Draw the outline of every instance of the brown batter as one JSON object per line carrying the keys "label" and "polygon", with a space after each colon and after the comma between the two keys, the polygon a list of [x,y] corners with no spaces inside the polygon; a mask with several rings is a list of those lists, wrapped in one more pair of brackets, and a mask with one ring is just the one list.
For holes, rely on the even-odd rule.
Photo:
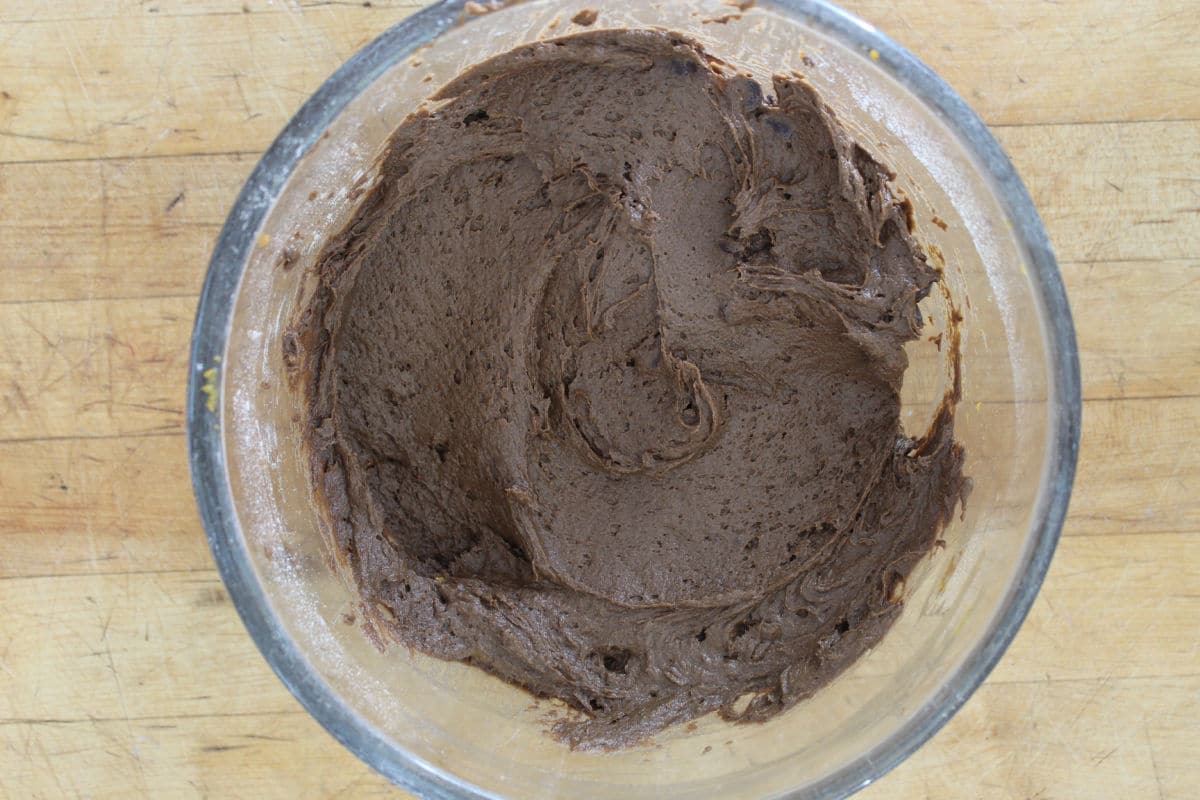
{"label": "brown batter", "polygon": [[878,641],[898,614],[904,578],[931,546],[963,493],[962,458],[947,409],[921,439],[906,438],[899,421],[899,391],[907,363],[903,348],[922,327],[917,304],[938,277],[910,236],[907,205],[891,190],[888,171],[848,137],[803,80],[777,78],[769,91],[731,71],[682,34],[601,30],[528,46],[475,67],[438,93],[436,110],[415,114],[396,131],[381,161],[381,176],[349,226],[329,242],[318,264],[320,288],[287,340],[288,356],[310,380],[308,434],[318,494],[327,502],[336,545],[361,590],[372,623],[402,642],[436,656],[476,665],[540,696],[559,698],[584,713],[559,723],[555,731],[573,746],[620,746],[715,709],[733,720],[764,720],[814,692]]}

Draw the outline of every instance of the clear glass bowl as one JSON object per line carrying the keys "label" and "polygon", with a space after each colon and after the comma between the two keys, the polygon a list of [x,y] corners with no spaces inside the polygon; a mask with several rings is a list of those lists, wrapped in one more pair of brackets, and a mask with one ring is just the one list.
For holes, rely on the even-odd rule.
{"label": "clear glass bowl", "polygon": [[[1078,363],[1067,300],[1045,232],[1022,183],[987,128],[952,90],[914,57],[870,26],[825,3],[808,0],[765,1],[723,25],[703,22],[738,11],[715,0],[689,2],[529,0],[479,17],[464,13],[462,2],[443,2],[405,19],[352,58],[302,107],[256,167],[228,219],[213,254],[195,325],[188,406],[190,456],[196,495],[218,567],[251,636],[289,689],[334,736],[383,775],[424,797],[602,797],[639,798],[842,797],[878,778],[926,741],[983,681],[1023,621],[1048,567],[1066,510],[1076,460],[1080,415]],[[369,165],[390,131],[445,80],[481,59],[537,38],[581,29],[569,21],[583,8],[599,9],[597,26],[662,25],[690,33],[763,76],[792,69],[804,72],[859,140],[893,167],[916,209],[917,237],[945,257],[945,296],[925,301],[931,334],[944,329],[954,306],[962,316],[962,393],[956,425],[975,487],[963,515],[945,533],[946,546],[925,559],[908,582],[905,612],[882,643],[816,696],[765,724],[735,726],[710,718],[661,734],[652,744],[612,753],[572,752],[545,734],[545,705],[477,670],[393,648],[381,654],[349,619],[357,594],[329,565],[311,495],[296,422],[302,404],[282,371],[283,326],[311,288],[306,274],[325,234],[342,226],[372,175]],[[903,396],[909,435],[921,434],[953,371],[943,352],[927,342],[913,345]]]}

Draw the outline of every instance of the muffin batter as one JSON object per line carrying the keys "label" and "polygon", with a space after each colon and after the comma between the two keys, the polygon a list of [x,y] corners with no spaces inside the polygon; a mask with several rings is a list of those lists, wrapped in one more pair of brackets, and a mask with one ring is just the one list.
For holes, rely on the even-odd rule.
{"label": "muffin batter", "polygon": [[317,266],[318,290],[284,341],[289,364],[306,379],[308,448],[337,551],[361,591],[370,626],[436,657],[472,663],[539,696],[559,698],[583,713],[558,722],[554,731],[573,746],[616,747],[714,710],[731,720],[764,720],[813,693],[879,640],[899,612],[903,583],[963,495],[962,449],[953,442],[951,402],[921,438],[907,438],[899,422],[899,392],[907,363],[903,348],[922,328],[918,305],[938,276],[910,235],[909,206],[889,187],[889,171],[850,139],[803,79],[778,77],[766,91],[680,34],[630,30],[591,32],[523,47],[465,72],[395,131],[353,222],[327,243]]}

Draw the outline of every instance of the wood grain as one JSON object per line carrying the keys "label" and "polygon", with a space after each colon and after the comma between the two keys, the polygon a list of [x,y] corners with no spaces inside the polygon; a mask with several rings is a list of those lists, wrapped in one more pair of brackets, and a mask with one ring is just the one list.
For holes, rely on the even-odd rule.
{"label": "wood grain", "polygon": [[1188,533],[1200,530],[1200,451],[1186,444],[1194,439],[1200,401],[1195,396],[1150,398],[1134,402],[1084,402],[1081,454],[1066,536],[1172,533]]}
{"label": "wood grain", "polygon": [[0,340],[7,344],[0,356],[0,400],[6,413],[0,415],[0,439],[35,439],[79,436],[94,437],[183,431],[183,397],[191,323],[196,308],[194,297],[110,301],[40,302],[0,305]]}
{"label": "wood grain", "polygon": [[168,435],[57,439],[0,443],[0,464],[23,466],[20,470],[4,470],[0,485],[4,498],[4,512],[0,517],[0,577],[143,573],[152,571],[212,570],[212,559],[199,526],[188,474],[186,442],[182,435]]}
{"label": "wood grain", "polygon": [[[23,464],[21,471],[6,471],[0,481],[5,497],[5,513],[0,519],[0,579],[27,576],[115,575],[161,571],[211,569],[211,558],[198,523],[187,472],[185,440],[181,435],[157,435],[0,442],[0,464]],[[1195,490],[1200,470],[1200,451],[1178,445],[1191,434],[1197,416],[1193,397],[1137,401],[1085,403],[1083,455],[1066,538],[1099,537],[1150,537],[1158,543],[1162,534],[1190,534],[1200,530],[1200,501]],[[1141,580],[1138,591],[1152,593],[1157,580],[1152,575]],[[1101,544],[1100,554],[1122,554],[1112,540]],[[1110,457],[1113,452],[1138,454],[1137,461]],[[153,492],[143,490],[148,480],[156,485]],[[1176,555],[1187,564],[1187,550]]]}
{"label": "wood grain", "polygon": [[[0,287],[0,304],[42,301],[198,295],[211,249],[237,190],[258,159],[254,154],[169,158],[117,159],[0,165],[0,187],[11,200],[0,223],[0,268],[7,278]],[[75,198],[70,215],[62,214],[61,203],[64,197]]]}
{"label": "wood grain", "polygon": [[[277,681],[241,626],[213,569],[0,579],[0,606],[5,609],[4,673],[13,684],[0,696],[0,720],[53,719],[63,721],[131,719],[287,711],[295,706],[286,692],[274,691]],[[1156,680],[1198,676],[1196,638],[1179,635],[1200,618],[1200,567],[1188,556],[1200,543],[1200,535],[1143,535],[1067,538],[1040,602],[989,683],[995,685],[1066,681]],[[1100,632],[1084,623],[1100,603],[1112,602],[1119,597],[1124,616]],[[1107,654],[1116,648],[1124,652],[1118,663]]]}
{"label": "wood grain", "polygon": [[269,13],[302,13],[306,15],[321,13],[330,7],[339,14],[376,10],[399,10],[401,14],[423,6],[421,0],[342,0],[338,3],[327,0],[295,0],[285,3],[274,0],[152,0],[59,0],[50,8],[36,0],[10,0],[0,12],[0,23],[55,20],[62,22],[72,22],[135,16],[154,17],[229,15]]}
{"label": "wood grain", "polygon": [[0,106],[0,162],[262,151],[297,107],[340,64],[405,12],[397,9],[357,8],[347,14],[330,5],[304,12],[292,4],[280,2],[280,13],[203,15],[201,25],[194,15],[133,14],[80,19],[72,22],[36,19],[0,26],[0,74],[25,76]]}
{"label": "wood grain", "polygon": [[345,799],[403,796],[333,740],[302,710],[287,713],[69,722],[49,721],[0,723],[0,767],[0,796],[12,786],[12,797],[56,798],[79,797],[120,800],[132,797],[163,798],[182,797],[280,799],[308,798]]}
{"label": "wood grain", "polygon": [[[147,3],[67,1],[48,8],[34,0],[15,0],[0,17],[0,75],[25,67],[28,76],[0,109],[0,160],[86,157],[263,149],[292,110],[326,75],[382,29],[411,10],[416,3],[313,3],[211,0],[193,6],[180,0]],[[897,37],[949,79],[991,124],[1200,119],[1200,82],[1195,81],[1192,51],[1198,23],[1191,0],[1130,4],[1115,0],[1086,0],[1070,3],[974,3],[971,24],[945,26],[946,5],[935,2],[901,10],[890,0],[862,0],[845,4]],[[145,80],[113,80],[146,64],[152,65]]]}
{"label": "wood grain", "polygon": [[286,692],[275,691],[278,681],[252,644],[229,602],[219,578],[211,568],[200,571],[46,578],[16,578],[0,581],[0,604],[5,610],[4,672],[10,684],[0,696],[0,720],[85,720],[287,711],[296,707]]}
{"label": "wood grain", "polygon": [[1146,122],[1134,124],[1063,125],[1048,128],[1028,126],[999,129],[995,133],[1031,190],[1060,258],[1067,261],[1194,259],[1200,251],[1200,183],[1196,182],[1194,154],[1200,150],[1200,122]]}
{"label": "wood grain", "polygon": [[[410,0],[332,3],[288,0],[7,0],[0,11],[0,411],[0,797],[368,797],[400,795],[328,737],[286,692],[254,649],[213,571],[188,483],[182,410],[194,300],[215,235],[246,174],[292,112],[347,56],[419,4]],[[1044,589],[1016,640],[987,683],[930,743],[861,796],[865,798],[1184,798],[1194,796],[1200,689],[1200,450],[1193,445],[1200,414],[1200,361],[1195,344],[1200,292],[1200,24],[1193,0],[1078,0],[1062,3],[854,0],[845,4],[911,48],[956,87],[992,126],[1031,189],[1060,258],[1077,321],[1085,394],[1082,457],[1070,517]]]}
{"label": "wood grain", "polygon": [[1006,800],[1010,798],[1187,798],[1194,795],[1194,763],[1187,754],[1194,751],[1195,720],[1200,708],[1200,677],[1148,681],[1108,679],[1082,682],[1043,682],[1013,685],[985,684],[933,742],[920,750],[906,763],[855,798],[877,800],[896,798]]}
{"label": "wood grain", "polygon": [[[947,746],[927,745],[900,768],[856,797],[866,800],[905,798],[1060,798],[1064,797],[1185,798],[1190,796],[1188,753],[1193,750],[1200,679],[1184,678],[1154,683],[1161,701],[1147,708],[1145,681],[1063,682],[982,687],[939,736]],[[161,797],[347,798],[404,796],[338,746],[305,712],[118,720],[17,722],[0,724],[0,786],[18,786],[31,797],[85,796],[94,798]]]}
{"label": "wood grain", "polygon": [[900,5],[892,0],[856,0],[842,5],[876,24],[915,53],[945,78],[993,125],[1019,125],[1076,122],[1200,119],[1200,83],[1196,83],[1194,44],[1200,21],[1190,0],[1129,3],[1122,0],[1072,0],[1068,2],[974,2],[952,6],[939,2]]}
{"label": "wood grain", "polygon": [[[1086,399],[1154,399],[1193,396],[1200,390],[1200,362],[1194,340],[1181,332],[1180,321],[1189,319],[1200,306],[1200,260],[1139,260],[1060,263],[1060,269],[1076,314],[1076,326]],[[1125,445],[1137,448],[1132,441]]]}
{"label": "wood grain", "polygon": [[[1030,684],[1042,681],[1107,681],[1115,678],[1153,681],[1162,678],[1200,677],[1200,640],[1186,633],[1200,617],[1200,564],[1192,555],[1200,544],[1200,533],[1182,534],[1138,534],[1107,537],[1069,537],[1064,539],[1038,602],[1009,651],[989,679],[992,684],[1016,683]],[[1110,616],[1101,628],[1092,622],[1099,609],[1121,608],[1121,617]]]}
{"label": "wood grain", "polygon": [[[198,291],[212,243],[238,188],[257,160],[256,153],[52,163],[0,164],[0,185],[12,201],[0,223],[0,266],[9,277],[0,288],[0,302],[192,294]],[[1066,125],[1000,129],[999,137],[1026,180],[1044,218],[1060,259],[1066,264],[1193,258],[1200,252],[1200,182],[1189,179],[1200,144],[1200,125],[1189,123],[1148,123],[1137,125]],[[1129,289],[1144,295],[1158,291],[1168,297],[1176,286],[1135,281],[1130,274]],[[78,198],[70,216],[64,216],[56,206],[61,197]]]}

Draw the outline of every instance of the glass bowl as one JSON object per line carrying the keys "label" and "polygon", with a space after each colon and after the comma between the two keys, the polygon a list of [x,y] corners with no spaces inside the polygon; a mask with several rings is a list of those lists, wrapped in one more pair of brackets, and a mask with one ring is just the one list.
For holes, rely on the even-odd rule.
{"label": "glass bowl", "polygon": [[[1046,573],[1065,514],[1076,461],[1080,419],[1080,384],[1071,315],[1049,242],[1026,190],[986,126],[946,84],[901,47],[860,20],[817,0],[773,0],[744,10],[712,0],[680,2],[529,0],[484,14],[460,1],[438,3],[402,21],[347,61],[296,114],[253,171],[219,235],[195,323],[187,408],[191,467],[199,508],[221,576],[253,639],[287,687],[337,739],[390,780],[424,797],[602,797],[639,798],[842,797],[874,781],[921,745],[962,705],[999,659],[1024,618]],[[902,401],[908,435],[920,435],[958,372],[962,396],[955,426],[975,488],[964,510],[908,580],[904,613],[881,643],[815,696],[764,724],[732,725],[712,717],[660,734],[644,745],[609,753],[572,751],[545,733],[549,705],[466,665],[441,662],[401,648],[377,649],[353,621],[358,595],[330,564],[312,497],[297,423],[303,403],[283,367],[283,329],[312,286],[308,271],[325,235],[342,227],[372,179],[372,160],[390,132],[437,87],[469,65],[534,39],[583,30],[571,18],[588,7],[599,11],[597,27],[658,25],[688,32],[761,77],[790,70],[802,71],[861,143],[891,166],[915,210],[916,236],[944,269],[943,292],[923,304],[930,335],[912,346]],[[931,340],[957,330],[962,339],[960,366]]]}

